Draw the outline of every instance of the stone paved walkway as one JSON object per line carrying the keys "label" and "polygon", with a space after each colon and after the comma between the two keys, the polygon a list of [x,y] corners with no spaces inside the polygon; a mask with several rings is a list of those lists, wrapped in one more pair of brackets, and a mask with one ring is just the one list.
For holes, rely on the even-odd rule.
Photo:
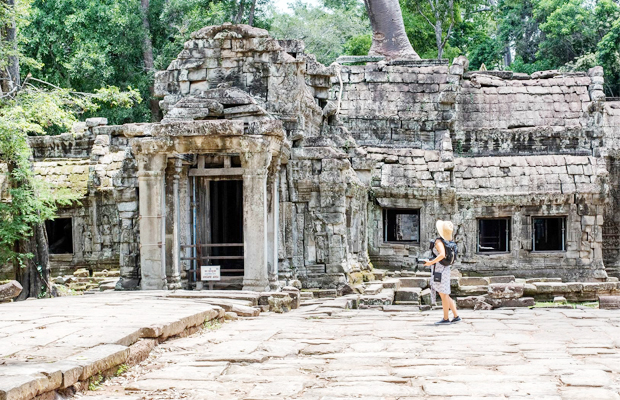
{"label": "stone paved walkway", "polygon": [[431,324],[440,318],[440,311],[420,312],[385,312],[377,310],[336,311],[330,318],[318,313],[312,305],[283,315],[263,314],[257,318],[226,323],[219,329],[167,342],[158,347],[152,357],[125,377],[115,378],[98,391],[85,393],[87,399],[166,399],[170,398],[263,400],[270,399],[402,399],[467,399],[616,400],[620,399],[620,312],[600,310],[537,309],[529,310],[462,311],[464,323],[438,327]]}

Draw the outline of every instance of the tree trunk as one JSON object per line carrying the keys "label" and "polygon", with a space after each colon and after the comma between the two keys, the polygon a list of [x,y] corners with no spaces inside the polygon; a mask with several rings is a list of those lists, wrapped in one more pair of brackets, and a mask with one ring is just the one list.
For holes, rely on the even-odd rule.
{"label": "tree trunk", "polygon": [[[141,0],[141,6],[143,14],[143,18],[142,20],[145,33],[143,45],[143,58],[146,71],[151,75],[154,71],[154,63],[153,50],[151,38],[150,25],[148,18],[150,3],[149,5],[150,0]],[[149,86],[150,97],[149,101],[151,113],[151,120],[157,123],[160,119],[160,109],[158,100],[154,96],[154,83]]]}
{"label": "tree trunk", "polygon": [[48,242],[45,227],[43,223],[35,225],[31,236],[20,241],[18,245],[19,253],[24,254],[29,253],[34,254],[32,258],[27,260],[24,267],[15,266],[16,274],[16,280],[22,285],[23,289],[17,299],[24,300],[30,297],[38,298],[41,297],[49,297],[51,293],[51,288],[49,282],[50,271]]}
{"label": "tree trunk", "polygon": [[[3,79],[1,84],[2,92],[7,93],[20,85],[20,75],[19,60],[17,55],[10,55],[7,59],[8,63],[6,67],[6,71],[2,71],[1,75]],[[15,52],[17,52],[16,31],[16,24],[14,19],[10,19],[3,28],[4,37],[2,38],[7,44],[7,48],[11,48]],[[15,7],[15,0],[4,0],[5,5],[10,9]]]}
{"label": "tree trunk", "polygon": [[238,12],[233,22],[234,24],[238,24],[241,23],[243,16],[244,12],[245,4],[244,0],[240,0],[240,2]]}
{"label": "tree trunk", "polygon": [[249,18],[248,21],[248,25],[253,26],[253,24],[255,13],[256,0],[253,0],[252,3],[250,10]]}
{"label": "tree trunk", "polygon": [[443,28],[441,19],[437,18],[435,25],[435,30],[436,42],[438,50],[438,59],[441,60],[443,54],[443,50],[442,31]]}
{"label": "tree trunk", "polygon": [[411,45],[406,35],[404,24],[400,7],[398,0],[364,0],[364,1],[373,32],[372,45],[368,55],[377,55],[384,56],[388,59],[418,59],[420,58]]}

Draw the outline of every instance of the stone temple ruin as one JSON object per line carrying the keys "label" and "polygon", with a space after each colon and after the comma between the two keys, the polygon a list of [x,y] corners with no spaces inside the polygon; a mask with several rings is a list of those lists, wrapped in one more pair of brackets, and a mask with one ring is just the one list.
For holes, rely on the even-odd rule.
{"label": "stone temple ruin", "polygon": [[290,279],[299,279],[305,288],[341,288],[346,282],[356,282],[373,267],[390,270],[416,267],[416,257],[427,251],[429,240],[436,237],[435,220],[448,218],[454,222],[460,252],[458,269],[465,275],[514,275],[521,278],[544,277],[591,281],[620,276],[620,156],[620,101],[605,101],[602,68],[593,68],[588,73],[538,72],[530,75],[501,71],[467,71],[468,61],[460,56],[451,65],[446,61],[342,57],[339,62],[326,67],[304,52],[303,42],[274,40],[264,29],[226,24],[197,30],[167,70],[156,73],[155,84],[165,116],[162,122],[108,126],[104,119],[91,119],[72,132],[55,137],[32,137],[36,172],[56,187],[68,187],[82,194],[80,205],[60,210],[59,218],[47,224],[54,275],[82,267],[95,271],[120,267],[121,279],[116,289],[201,288],[200,265],[221,265],[222,280],[215,287],[273,290]]}

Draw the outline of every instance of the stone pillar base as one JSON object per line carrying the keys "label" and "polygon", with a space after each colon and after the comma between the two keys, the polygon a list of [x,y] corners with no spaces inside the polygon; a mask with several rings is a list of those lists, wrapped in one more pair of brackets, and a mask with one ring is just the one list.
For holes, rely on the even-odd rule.
{"label": "stone pillar base", "polygon": [[268,280],[254,280],[244,279],[243,286],[243,290],[246,291],[266,292],[270,290],[269,289],[270,285]]}

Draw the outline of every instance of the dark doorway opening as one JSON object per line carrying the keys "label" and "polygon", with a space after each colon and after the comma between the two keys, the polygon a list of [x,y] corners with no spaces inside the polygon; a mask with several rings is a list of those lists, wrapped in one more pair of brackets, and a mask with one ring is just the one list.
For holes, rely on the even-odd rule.
{"label": "dark doorway opening", "polygon": [[[243,244],[243,198],[242,181],[238,180],[231,181],[211,181],[210,198],[210,204],[211,233],[210,244]],[[213,259],[212,264],[217,264],[221,265],[222,276],[236,276],[243,275],[244,263],[242,259]],[[214,257],[243,257],[243,247],[235,246],[225,246],[223,247],[212,247],[210,255]]]}
{"label": "dark doorway opening", "polygon": [[72,218],[55,218],[57,219],[45,221],[45,225],[48,238],[49,248],[49,254],[73,254]]}
{"label": "dark doorway opening", "polygon": [[243,203],[243,180],[215,180],[204,177],[197,177],[198,200],[196,220],[197,258],[201,261],[197,266],[197,281],[201,281],[200,272],[200,266],[220,266],[220,273],[221,279],[217,281],[203,281],[204,286],[221,289],[241,289],[243,284],[244,266]]}

